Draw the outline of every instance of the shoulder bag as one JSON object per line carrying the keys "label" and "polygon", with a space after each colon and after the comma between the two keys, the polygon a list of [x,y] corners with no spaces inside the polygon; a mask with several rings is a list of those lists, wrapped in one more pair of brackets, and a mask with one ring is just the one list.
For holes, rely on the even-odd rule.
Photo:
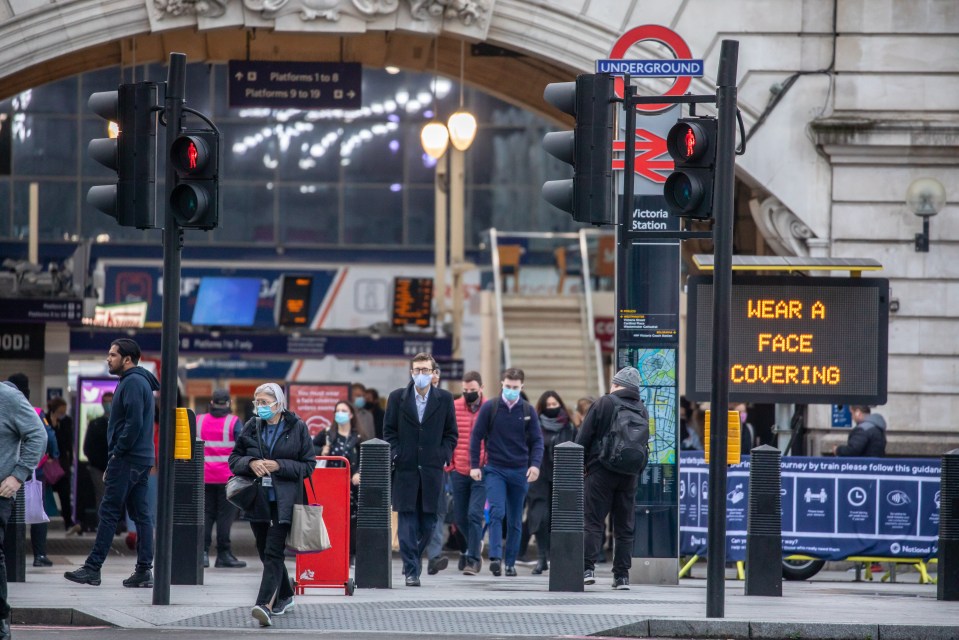
{"label": "shoulder bag", "polygon": [[[318,504],[295,504],[293,508],[292,522],[286,543],[287,548],[299,554],[321,552],[331,548],[331,543],[328,531],[323,518],[323,506]],[[309,480],[314,500],[318,499],[310,476]]]}

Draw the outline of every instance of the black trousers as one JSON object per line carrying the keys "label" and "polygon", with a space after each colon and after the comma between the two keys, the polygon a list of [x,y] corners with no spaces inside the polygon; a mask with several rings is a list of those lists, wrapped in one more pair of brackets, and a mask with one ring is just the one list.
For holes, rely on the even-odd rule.
{"label": "black trousers", "polygon": [[45,556],[47,552],[48,522],[47,523],[35,524],[30,525],[30,533],[31,545],[34,557]]}
{"label": "black trousers", "polygon": [[231,548],[231,527],[240,511],[226,499],[226,485],[216,484],[205,484],[205,501],[204,505],[205,513],[204,549],[209,551],[212,541],[212,532],[216,524],[217,552],[229,552]]}
{"label": "black trousers", "polygon": [[5,534],[8,522],[11,516],[14,503],[12,499],[0,497],[0,619],[5,619],[9,617],[10,613],[10,607],[7,600],[8,596],[7,585],[6,560],[4,554],[4,550]]}
{"label": "black trousers", "polygon": [[611,515],[611,523],[615,541],[613,565],[613,577],[627,577],[631,566],[631,555],[634,533],[634,507],[638,478],[636,474],[629,475],[612,472],[598,465],[589,468],[584,487],[584,569],[595,570],[595,560],[602,547],[604,535],[604,526],[607,515]]}
{"label": "black trousers", "polygon": [[60,500],[61,514],[64,524],[65,529],[71,528],[74,524],[72,503],[71,496],[72,488],[71,484],[72,480],[71,467],[64,467],[65,473],[56,484],[52,485],[52,490],[56,492]]}
{"label": "black trousers", "polygon": [[293,590],[285,563],[285,544],[290,528],[290,523],[277,523],[276,503],[274,501],[271,505],[271,516],[273,524],[264,522],[251,522],[251,527],[254,534],[258,553],[263,565],[263,571],[259,590],[255,605],[271,605],[276,602],[293,596]]}

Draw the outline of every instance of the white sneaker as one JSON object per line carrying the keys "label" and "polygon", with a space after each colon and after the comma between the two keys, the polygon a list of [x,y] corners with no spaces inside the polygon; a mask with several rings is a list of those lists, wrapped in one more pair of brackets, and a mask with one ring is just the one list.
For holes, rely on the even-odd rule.
{"label": "white sneaker", "polygon": [[265,627],[272,626],[272,617],[268,608],[260,605],[257,605],[252,608],[252,617],[258,621],[261,627]]}

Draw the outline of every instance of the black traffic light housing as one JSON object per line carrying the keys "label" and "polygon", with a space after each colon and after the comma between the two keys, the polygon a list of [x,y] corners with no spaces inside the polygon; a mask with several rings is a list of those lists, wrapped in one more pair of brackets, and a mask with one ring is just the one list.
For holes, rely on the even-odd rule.
{"label": "black traffic light housing", "polygon": [[680,118],[667,134],[667,149],[675,164],[675,171],[668,176],[664,186],[664,195],[668,209],[673,215],[702,219],[712,218],[714,179],[718,129],[716,117]]}
{"label": "black traffic light housing", "polygon": [[189,229],[212,230],[218,226],[218,192],[219,136],[217,132],[212,130],[190,130],[184,129],[174,141],[170,149],[170,161],[175,171],[175,180],[169,191],[169,199],[176,222],[180,227]]}
{"label": "black traffic light housing", "polygon": [[87,152],[93,160],[117,172],[117,184],[93,186],[88,192],[87,200],[93,207],[117,219],[120,226],[148,229],[155,227],[156,197],[155,180],[156,166],[157,85],[149,81],[131,84],[121,84],[116,91],[92,93],[87,104],[98,115],[117,124],[119,131],[116,138],[102,138],[90,140]]}
{"label": "black traffic light housing", "polygon": [[549,83],[544,92],[544,100],[575,118],[574,131],[550,132],[543,139],[543,148],[553,156],[573,166],[575,176],[571,179],[547,181],[542,188],[543,197],[553,205],[571,214],[574,220],[597,225],[614,224],[612,158],[616,107],[613,77],[608,74],[584,74],[578,76],[575,82]]}

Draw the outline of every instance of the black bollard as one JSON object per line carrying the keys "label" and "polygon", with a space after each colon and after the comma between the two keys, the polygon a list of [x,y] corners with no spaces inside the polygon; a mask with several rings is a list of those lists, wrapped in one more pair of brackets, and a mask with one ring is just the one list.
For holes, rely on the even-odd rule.
{"label": "black bollard", "polygon": [[752,449],[750,461],[746,561],[745,595],[772,596],[782,596],[782,535],[781,476],[781,452],[768,444]]}
{"label": "black bollard", "polygon": [[205,503],[204,470],[204,440],[194,440],[191,460],[174,460],[174,484],[173,527],[174,552],[171,558],[171,584],[182,585],[204,585],[203,553],[204,549]]}
{"label": "black bollard", "polygon": [[584,448],[572,442],[565,442],[554,447],[554,461],[550,532],[550,556],[549,591],[584,592]]}
{"label": "black bollard", "polygon": [[360,471],[361,477],[358,494],[356,555],[355,562],[355,587],[389,589],[392,585],[391,556],[391,465],[389,444],[381,439],[373,439],[360,444]]}
{"label": "black bollard", "polygon": [[26,582],[26,558],[27,554],[26,535],[27,526],[25,522],[24,491],[22,485],[17,494],[10,517],[7,523],[4,540],[4,552],[7,578],[8,582]]}
{"label": "black bollard", "polygon": [[938,557],[937,600],[959,601],[959,449],[955,449],[943,455],[941,463]]}

